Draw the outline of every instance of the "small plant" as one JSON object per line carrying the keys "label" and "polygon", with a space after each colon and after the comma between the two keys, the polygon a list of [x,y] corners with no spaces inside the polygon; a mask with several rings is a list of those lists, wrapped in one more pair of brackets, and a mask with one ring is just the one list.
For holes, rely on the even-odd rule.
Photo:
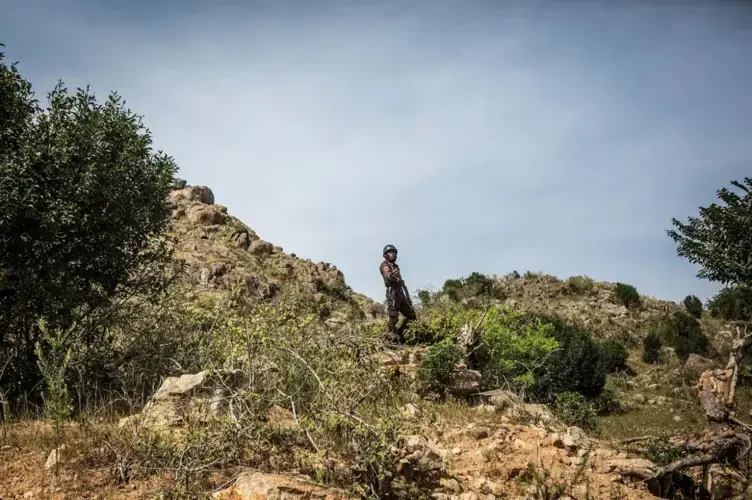
{"label": "small plant", "polygon": [[685,308],[689,314],[696,318],[700,318],[702,315],[703,307],[702,303],[699,298],[693,295],[688,295],[683,302]]}
{"label": "small plant", "polygon": [[432,346],[421,361],[418,368],[418,377],[422,384],[427,390],[442,393],[453,381],[457,372],[456,366],[463,360],[464,356],[462,351],[452,339],[445,339],[440,342]]}
{"label": "small plant", "polygon": [[667,434],[664,434],[658,437],[648,439],[645,444],[645,454],[647,458],[659,466],[664,466],[669,464],[686,456],[686,452],[683,447],[675,445],[671,443]]}
{"label": "small plant", "polygon": [[626,370],[627,368],[628,351],[623,345],[616,341],[608,339],[604,341],[600,344],[604,369],[610,374]]}
{"label": "small plant", "polygon": [[617,283],[614,294],[617,302],[623,305],[629,309],[637,307],[640,303],[640,296],[637,290],[634,286],[622,283]]}
{"label": "small plant", "polygon": [[580,276],[573,276],[567,279],[567,285],[568,289],[571,293],[579,295],[583,295],[590,294],[594,289],[594,280],[587,276],[582,275]]}
{"label": "small plant", "polygon": [[652,364],[660,363],[662,343],[659,334],[655,331],[651,331],[643,340],[643,349],[642,360],[647,363]]}
{"label": "small plant", "polygon": [[[65,376],[71,356],[71,349],[68,339],[75,326],[64,332],[59,328],[51,333],[43,320],[39,320],[38,326],[42,335],[41,342],[37,342],[35,346],[38,366],[47,386],[43,407],[46,418],[52,421],[55,441],[55,454],[59,455],[62,438],[62,428],[65,421],[69,418],[72,411],[72,402],[65,380]],[[59,468],[59,456],[57,456],[55,468],[56,476]],[[42,348],[42,341],[48,345],[48,349]]]}
{"label": "small plant", "polygon": [[572,426],[577,426],[583,429],[588,430],[595,429],[597,413],[592,404],[584,397],[580,394],[572,392],[564,392],[556,395],[555,401],[553,408],[556,415],[566,424]]}

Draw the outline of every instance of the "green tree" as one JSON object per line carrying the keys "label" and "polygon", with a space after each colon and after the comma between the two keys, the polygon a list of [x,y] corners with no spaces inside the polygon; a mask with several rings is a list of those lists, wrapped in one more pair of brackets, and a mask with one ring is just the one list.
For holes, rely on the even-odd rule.
{"label": "green tree", "polygon": [[667,231],[668,235],[676,242],[678,255],[687,258],[690,262],[700,265],[697,277],[732,285],[752,285],[752,178],[745,178],[743,182],[732,181],[731,185],[739,190],[741,194],[724,187],[717,191],[717,196],[722,203],[699,208],[699,217],[689,217],[685,223],[672,218],[673,229]]}
{"label": "green tree", "polygon": [[696,318],[701,318],[703,309],[701,300],[697,297],[693,295],[688,295],[683,302],[685,308],[689,314]]}
{"label": "green tree", "polygon": [[169,244],[163,237],[171,212],[167,197],[177,169],[172,158],[152,150],[152,140],[140,117],[129,110],[115,92],[101,105],[87,88],[70,94],[61,81],[48,95],[47,109],[40,108],[29,83],[20,75],[16,65],[8,66],[0,52],[0,236],[0,360],[11,359],[0,386],[10,386],[9,395],[37,386],[41,376],[36,361],[35,346],[41,335],[37,321],[43,318],[52,330],[78,323],[82,343],[97,344],[100,320],[121,299],[140,294],[159,292],[165,286],[165,264],[170,258]]}
{"label": "green tree", "polygon": [[643,353],[642,358],[644,362],[651,364],[655,364],[660,361],[661,349],[662,345],[660,336],[656,331],[651,331],[643,340]]}
{"label": "green tree", "polygon": [[608,339],[600,343],[600,347],[602,352],[602,360],[603,366],[607,373],[613,373],[625,370],[627,369],[628,351],[622,344],[614,340]]}

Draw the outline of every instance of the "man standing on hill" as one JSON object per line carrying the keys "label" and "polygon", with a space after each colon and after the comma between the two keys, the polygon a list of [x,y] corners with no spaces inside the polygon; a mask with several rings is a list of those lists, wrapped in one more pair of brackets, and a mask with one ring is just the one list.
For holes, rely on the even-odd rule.
{"label": "man standing on hill", "polygon": [[[387,335],[389,340],[395,342],[404,343],[404,331],[409,321],[416,319],[416,315],[408,292],[403,279],[402,279],[399,267],[396,263],[397,255],[397,249],[392,245],[386,245],[383,250],[384,261],[380,266],[380,271],[386,287],[386,293],[388,316],[388,330]],[[397,329],[398,318],[399,312],[405,317],[401,325]]]}

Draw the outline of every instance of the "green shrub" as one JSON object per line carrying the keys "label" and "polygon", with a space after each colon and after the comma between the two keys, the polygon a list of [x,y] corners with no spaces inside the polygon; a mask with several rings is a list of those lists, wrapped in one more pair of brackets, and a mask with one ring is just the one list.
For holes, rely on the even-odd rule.
{"label": "green shrub", "polygon": [[596,426],[596,420],[597,414],[591,403],[584,397],[580,394],[572,392],[565,392],[556,395],[554,404],[552,409],[557,417],[563,421],[566,425],[579,427],[585,430],[593,430]]}
{"label": "green shrub", "polygon": [[752,321],[752,288],[748,287],[739,286],[735,287],[725,287],[714,296],[708,303],[708,309],[713,317],[731,321]]}
{"label": "green shrub", "polygon": [[643,352],[642,357],[643,361],[650,364],[654,364],[660,361],[662,345],[660,335],[655,331],[651,331],[643,340]]}
{"label": "green shrub", "polygon": [[675,445],[671,443],[667,434],[664,434],[658,437],[654,437],[647,440],[644,445],[646,458],[653,462],[659,466],[665,466],[677,460],[684,458],[687,454],[683,446],[679,445]]}
{"label": "green shrub", "polygon": [[628,308],[632,308],[637,307],[640,303],[640,297],[638,292],[634,286],[621,283],[617,283],[614,294],[617,302]]}
{"label": "green shrub", "polygon": [[674,348],[678,357],[683,360],[687,358],[691,353],[702,355],[707,355],[710,347],[710,343],[708,338],[702,330],[700,322],[695,318],[684,312],[677,312],[672,315],[664,317],[659,324],[659,330],[662,337],[666,342]]}
{"label": "green shrub", "polygon": [[445,339],[440,342],[430,347],[423,358],[420,362],[418,368],[418,379],[422,387],[427,390],[442,393],[453,381],[456,375],[456,365],[464,359],[464,355],[462,351],[452,339]]}
{"label": "green shrub", "polygon": [[592,401],[593,408],[598,415],[608,415],[615,414],[621,411],[623,408],[618,394],[615,389],[607,385],[598,397],[594,398]]}
{"label": "green shrub", "polygon": [[464,325],[471,321],[474,325],[478,320],[481,312],[473,310],[464,310],[456,304],[451,305],[440,309],[426,311],[420,315],[416,321],[410,322],[405,332],[406,341],[410,344],[433,344],[446,339],[455,339]]}
{"label": "green shrub", "polygon": [[522,389],[534,385],[536,368],[559,344],[553,337],[553,325],[535,318],[530,321],[519,321],[526,316],[519,312],[510,312],[497,308],[492,308],[486,316],[481,326],[483,333],[472,359],[472,364],[483,373],[484,383],[490,387],[499,387],[510,381]]}
{"label": "green shrub", "polygon": [[550,401],[555,394],[563,392],[577,392],[587,397],[596,397],[601,393],[606,382],[606,372],[601,357],[601,350],[598,344],[593,338],[590,332],[579,325],[567,322],[559,318],[540,316],[542,320],[553,325],[553,335],[559,344],[559,350],[553,352],[536,371],[535,382],[533,393],[538,399]]}
{"label": "green shrub", "polygon": [[689,295],[684,299],[683,303],[687,312],[691,315],[696,318],[700,318],[702,316],[702,312],[703,308],[702,303],[699,298],[693,295]]}
{"label": "green shrub", "polygon": [[594,280],[587,276],[581,275],[583,276],[573,276],[567,279],[567,285],[568,289],[571,293],[576,294],[582,295],[589,294],[594,290]]}
{"label": "green shrub", "polygon": [[608,339],[600,343],[600,345],[604,369],[606,370],[606,373],[614,373],[620,371],[626,370],[627,367],[628,353],[627,349],[623,345],[616,341]]}
{"label": "green shrub", "polygon": [[503,290],[496,280],[478,272],[474,272],[464,278],[446,280],[441,291],[454,302],[459,302],[465,299],[479,298],[504,300],[505,295]]}

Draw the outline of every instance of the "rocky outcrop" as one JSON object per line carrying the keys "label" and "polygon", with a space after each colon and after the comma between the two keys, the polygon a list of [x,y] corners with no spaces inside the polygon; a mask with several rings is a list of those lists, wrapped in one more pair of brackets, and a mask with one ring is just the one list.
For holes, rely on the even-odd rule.
{"label": "rocky outcrop", "polygon": [[682,369],[682,374],[689,379],[696,380],[700,377],[703,372],[720,368],[720,364],[715,361],[693,353],[692,352],[687,359]]}
{"label": "rocky outcrop", "polygon": [[232,486],[213,495],[216,500],[346,500],[354,498],[339,490],[324,487],[316,484],[306,477],[293,476],[278,474],[271,474],[259,472],[250,472],[241,474]]}
{"label": "rocky outcrop", "polygon": [[219,370],[214,372],[204,371],[198,373],[166,378],[158,390],[152,397],[140,414],[121,420],[120,427],[136,420],[148,427],[158,431],[181,427],[189,418],[201,420],[211,418],[221,417],[227,410],[227,397],[245,384],[246,380],[245,374],[240,370]]}

